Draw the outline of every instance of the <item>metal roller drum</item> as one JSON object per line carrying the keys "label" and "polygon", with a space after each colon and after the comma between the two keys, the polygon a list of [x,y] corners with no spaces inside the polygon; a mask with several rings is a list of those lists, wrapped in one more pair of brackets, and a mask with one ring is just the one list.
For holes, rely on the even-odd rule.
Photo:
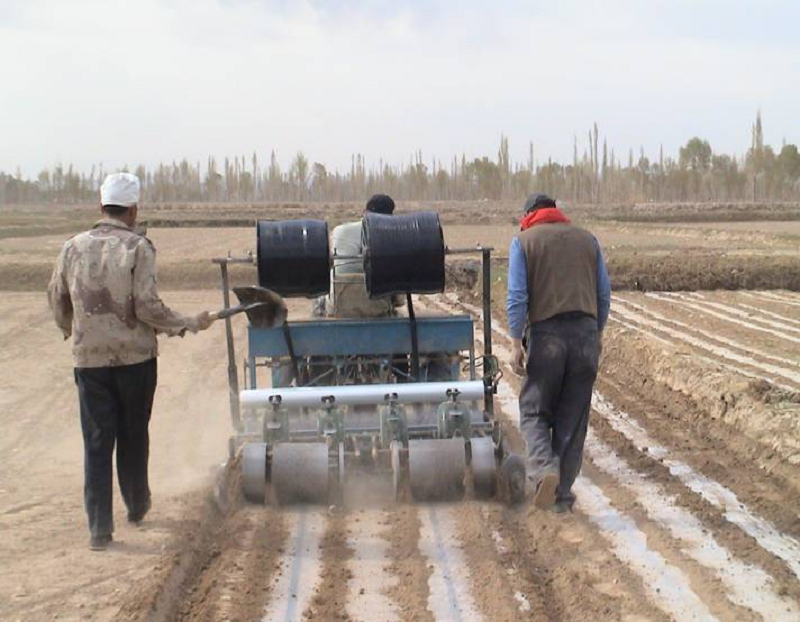
{"label": "metal roller drum", "polygon": [[271,481],[276,501],[281,505],[296,503],[324,503],[328,501],[329,483],[329,464],[327,443],[277,443],[272,450],[271,473]]}
{"label": "metal roller drum", "polygon": [[266,443],[258,442],[253,442],[244,444],[242,451],[241,467],[242,479],[242,489],[245,497],[249,502],[263,504],[265,500],[266,480],[267,447]]}
{"label": "metal roller drum", "polygon": [[497,463],[494,443],[491,437],[471,438],[471,467],[473,478],[473,485],[476,495],[480,498],[488,498],[494,496],[496,491],[497,477]]}
{"label": "metal roller drum", "polygon": [[450,439],[438,439],[410,440],[408,453],[410,489],[412,495],[416,500],[423,501],[457,500],[463,497],[465,489],[464,482],[466,463],[465,442],[460,437]]}

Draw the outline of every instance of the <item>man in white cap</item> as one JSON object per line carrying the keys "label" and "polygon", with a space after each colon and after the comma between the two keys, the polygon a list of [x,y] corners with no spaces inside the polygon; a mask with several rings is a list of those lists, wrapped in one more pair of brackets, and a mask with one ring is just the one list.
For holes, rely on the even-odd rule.
{"label": "man in white cap", "polygon": [[149,423],[157,379],[157,332],[177,337],[207,329],[212,322],[207,311],[193,317],[182,316],[168,308],[158,295],[156,284],[155,249],[148,239],[134,231],[140,192],[139,178],[127,172],[108,175],[101,188],[101,219],[88,231],[78,235],[66,242],[58,258],[48,289],[48,298],[56,323],[66,339],[72,336],[75,381],[78,389],[84,445],[84,497],[91,537],[91,550],[105,550],[112,539],[114,529],[112,509],[113,453],[116,443],[118,480],[130,522],[139,523],[150,509],[151,497],[148,481]]}

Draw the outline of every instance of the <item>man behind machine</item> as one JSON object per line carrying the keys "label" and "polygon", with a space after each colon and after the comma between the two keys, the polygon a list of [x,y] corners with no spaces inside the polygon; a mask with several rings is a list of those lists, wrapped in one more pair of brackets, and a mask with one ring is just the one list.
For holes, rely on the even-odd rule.
{"label": "man behind machine", "polygon": [[[512,366],[515,372],[525,376],[519,399],[522,430],[527,442],[527,479],[535,485],[534,502],[537,507],[550,508],[557,512],[571,511],[576,498],[571,489],[580,470],[593,388],[602,346],[602,333],[608,317],[610,305],[610,283],[600,246],[592,234],[572,224],[548,195],[539,194],[530,196],[525,204],[520,234],[512,240],[509,255],[508,288],[508,322],[512,340]],[[521,341],[527,324],[527,362]]]}
{"label": "man behind machine", "polygon": [[88,231],[78,235],[66,242],[58,258],[48,289],[48,298],[56,323],[66,339],[72,336],[75,381],[78,389],[84,446],[84,497],[91,537],[91,550],[104,550],[113,539],[112,486],[113,475],[112,456],[116,443],[118,480],[130,522],[139,524],[151,507],[151,495],[148,482],[149,435],[148,428],[157,379],[157,333],[183,336],[187,330],[195,333],[212,325],[208,313],[204,312],[195,317],[184,317],[169,309],[159,297],[156,286],[155,248],[147,238],[134,232],[140,192],[139,178],[126,172],[107,176],[101,188],[101,219]]}
{"label": "man behind machine", "polygon": [[[402,306],[402,300],[394,297],[375,299],[369,299],[364,278],[362,254],[362,220],[342,224],[334,228],[331,235],[331,246],[334,254],[333,267],[331,273],[331,294],[321,299],[324,309],[316,312],[330,317],[353,318],[387,317],[395,315],[397,306]],[[396,204],[390,196],[383,194],[375,194],[366,203],[365,212],[392,215]]]}

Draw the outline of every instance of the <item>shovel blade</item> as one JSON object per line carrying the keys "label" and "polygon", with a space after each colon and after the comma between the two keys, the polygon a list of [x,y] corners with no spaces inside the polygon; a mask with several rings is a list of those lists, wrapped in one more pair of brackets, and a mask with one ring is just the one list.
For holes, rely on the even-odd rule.
{"label": "shovel blade", "polygon": [[246,306],[245,312],[251,325],[255,328],[270,328],[283,325],[286,321],[288,314],[288,309],[282,297],[273,291],[266,288],[256,286],[234,287],[234,293],[241,304]]}

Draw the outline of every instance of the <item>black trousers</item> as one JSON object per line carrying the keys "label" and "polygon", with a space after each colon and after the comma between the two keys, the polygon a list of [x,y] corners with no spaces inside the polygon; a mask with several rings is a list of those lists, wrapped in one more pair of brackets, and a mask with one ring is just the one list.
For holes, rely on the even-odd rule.
{"label": "black trousers", "polygon": [[521,429],[527,443],[527,468],[529,477],[535,481],[548,471],[558,472],[561,480],[557,490],[557,500],[573,504],[575,497],[570,490],[581,468],[583,451],[588,425],[592,391],[598,368],[598,332],[596,319],[587,316],[579,318],[551,319],[530,326],[528,337],[528,357],[526,367],[527,374],[520,395]]}
{"label": "black trousers", "polygon": [[149,438],[148,429],[157,381],[157,363],[155,358],[141,363],[125,366],[94,368],[75,368],[74,374],[79,396],[81,422],[84,442],[84,498],[91,536],[101,536],[113,533],[112,490],[113,474],[112,457],[116,443],[117,475],[122,496],[130,513],[140,513],[149,501],[150,493],[148,477]]}

